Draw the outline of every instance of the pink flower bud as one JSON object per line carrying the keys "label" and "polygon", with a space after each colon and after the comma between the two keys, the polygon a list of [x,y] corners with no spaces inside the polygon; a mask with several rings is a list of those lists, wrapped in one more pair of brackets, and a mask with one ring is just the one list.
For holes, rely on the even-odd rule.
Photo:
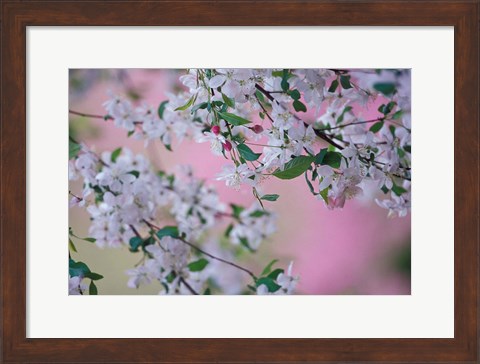
{"label": "pink flower bud", "polygon": [[232,145],[227,139],[227,142],[226,140],[224,144],[223,142],[223,146],[226,151],[229,152],[232,150]]}
{"label": "pink flower bud", "polygon": [[263,132],[264,130],[262,126],[260,125],[256,125],[251,128],[251,130],[255,132],[257,134],[259,134]]}
{"label": "pink flower bud", "polygon": [[211,130],[215,135],[219,135],[220,133],[220,126],[216,125],[214,125],[211,129]]}

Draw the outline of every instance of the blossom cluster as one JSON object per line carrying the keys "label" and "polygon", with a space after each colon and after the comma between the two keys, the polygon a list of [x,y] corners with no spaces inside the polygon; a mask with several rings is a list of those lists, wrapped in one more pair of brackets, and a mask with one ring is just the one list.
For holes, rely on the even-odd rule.
{"label": "blossom cluster", "polygon": [[[129,134],[146,140],[159,139],[170,150],[173,135],[180,141],[187,136],[200,143],[209,142],[212,153],[231,160],[217,176],[230,187],[238,189],[243,185],[251,186],[256,194],[261,182],[268,178],[292,179],[304,175],[309,190],[330,209],[342,208],[347,200],[361,195],[366,188],[374,187],[385,196],[375,199],[378,205],[388,210],[390,216],[406,216],[410,208],[411,162],[411,143],[410,70],[274,69],[191,69],[178,78],[184,91],[168,95],[169,99],[156,107],[145,105],[135,107],[125,98],[114,96],[105,102],[106,120],[112,119],[116,126],[125,128]],[[376,116],[367,120],[362,115],[372,114],[372,109]]]}
{"label": "blossom cluster", "polygon": [[[183,294],[209,292],[208,281],[221,274],[224,267],[209,263],[213,260],[235,267],[240,267],[219,257],[229,255],[224,253],[213,255],[199,247],[221,219],[232,220],[225,233],[232,249],[236,249],[240,246],[254,252],[262,241],[270,237],[276,230],[275,224],[276,216],[257,202],[247,208],[232,203],[229,207],[221,202],[214,188],[194,176],[191,167],[182,167],[177,175],[154,170],[148,159],[140,154],[135,155],[127,149],[117,149],[112,152],[107,151],[99,155],[84,145],[70,140],[71,158],[69,164],[69,178],[73,180],[82,179],[84,189],[79,193],[71,193],[71,206],[79,206],[86,209],[91,219],[88,238],[80,238],[70,231],[70,242],[75,252],[71,237],[95,243],[99,248],[127,246],[132,253],[143,252],[142,263],[126,272],[130,278],[127,286],[134,288],[157,280],[164,286],[162,293]],[[83,294],[87,288],[84,278],[99,279],[99,275],[92,273],[84,263],[74,261],[70,258],[69,290],[71,294]],[[175,223],[159,228],[157,221]],[[247,269],[243,269],[255,280],[256,276]],[[210,265],[217,268],[204,269]]]}

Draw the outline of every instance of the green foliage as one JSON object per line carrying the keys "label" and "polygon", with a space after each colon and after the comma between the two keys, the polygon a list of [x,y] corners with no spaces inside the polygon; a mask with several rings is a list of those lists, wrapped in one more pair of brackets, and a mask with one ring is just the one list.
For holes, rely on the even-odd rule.
{"label": "green foliage", "polygon": [[241,117],[231,113],[223,112],[218,112],[218,115],[226,121],[232,125],[237,126],[239,126],[251,123],[252,122]]}
{"label": "green foliage", "polygon": [[268,275],[271,271],[274,264],[278,262],[278,259],[274,259],[264,268],[261,274],[261,276],[264,276]]}
{"label": "green foliage", "polygon": [[95,243],[96,241],[96,239],[95,238],[87,237],[83,238],[78,236],[74,234],[71,227],[69,227],[69,235],[81,240],[83,240],[91,243]]}
{"label": "green foliage", "polygon": [[284,69],[282,74],[282,78],[281,85],[282,89],[284,92],[288,91],[290,86],[288,82],[288,78],[290,77],[288,69]]}
{"label": "green foliage", "polygon": [[279,274],[285,273],[284,272],[284,270],[279,268],[277,269],[276,269],[270,273],[269,273],[267,277],[275,280],[278,278]]}
{"label": "green foliage", "polygon": [[115,163],[117,159],[120,155],[122,151],[122,148],[121,147],[116,149],[111,153],[111,160],[114,164]]}
{"label": "green foliage", "polygon": [[130,250],[130,251],[135,252],[137,252],[139,248],[143,243],[143,239],[140,237],[134,236],[136,237],[132,237],[129,242]]}
{"label": "green foliage", "polygon": [[169,236],[174,238],[178,238],[179,236],[178,226],[165,226],[165,227],[161,229],[156,232],[157,237],[160,239],[164,237]]}
{"label": "green foliage", "polygon": [[263,210],[257,210],[253,212],[248,216],[256,218],[258,217],[261,217],[269,214],[269,213]]}
{"label": "green foliage", "polygon": [[402,187],[395,184],[394,184],[391,190],[398,196],[400,196],[404,193],[408,191]]}
{"label": "green foliage", "polygon": [[328,192],[329,188],[328,187],[318,193],[320,194],[320,195],[327,205],[328,205]]}
{"label": "green foliage", "polygon": [[98,295],[98,290],[96,286],[93,281],[93,279],[90,283],[89,288],[89,295]]}
{"label": "green foliage", "polygon": [[315,156],[315,161],[314,159],[315,164],[320,165],[322,164],[324,158],[328,152],[328,149],[326,148],[322,148],[319,153]]}
{"label": "green foliage", "polygon": [[325,152],[323,148],[315,157],[315,163],[317,164],[324,165],[328,165],[332,167],[333,168],[339,168],[341,163],[342,156],[341,153],[333,151],[327,151]]}
{"label": "green foliage", "polygon": [[280,196],[277,194],[266,194],[261,197],[262,200],[271,201],[272,201],[272,202],[277,200]]}
{"label": "green foliage", "polygon": [[397,120],[401,118],[403,114],[403,111],[401,110],[399,110],[395,112],[392,117],[393,120]]}
{"label": "green foliage", "polygon": [[167,100],[162,102],[161,102],[158,108],[157,112],[160,119],[163,119],[163,115],[166,107],[169,101]]}
{"label": "green foliage", "polygon": [[384,115],[388,115],[393,109],[396,105],[396,103],[392,101],[387,104],[383,104],[379,106],[378,111],[384,114]]}
{"label": "green foliage", "polygon": [[91,272],[89,268],[85,263],[81,262],[76,262],[72,259],[70,257],[69,262],[69,275],[72,277],[78,276],[81,277],[89,278],[93,280],[98,280],[103,278],[103,276],[99,274]]}
{"label": "green foliage", "polygon": [[256,161],[261,155],[261,153],[256,153],[251,150],[246,144],[239,144],[238,146],[237,144],[237,149],[242,157],[246,160],[249,161]]}
{"label": "green foliage", "polygon": [[267,287],[269,292],[273,293],[277,291],[282,287],[276,283],[275,280],[269,277],[262,277],[256,281],[256,285],[257,289],[260,285],[264,285]]}
{"label": "green foliage", "polygon": [[374,133],[376,133],[380,131],[384,124],[384,122],[383,120],[375,123],[371,126],[369,130]]}
{"label": "green foliage", "polygon": [[341,75],[340,78],[340,82],[343,89],[348,89],[352,88],[352,86],[350,82],[350,76],[345,75]]}
{"label": "green foliage", "polygon": [[308,178],[307,170],[304,175],[305,175],[305,179],[310,191],[313,195],[316,195],[314,188],[312,184]]}
{"label": "green foliage", "polygon": [[394,83],[387,83],[382,82],[374,84],[374,89],[382,93],[387,96],[389,96],[395,93],[396,91],[396,87]]}
{"label": "green foliage", "polygon": [[198,272],[203,270],[209,263],[209,261],[203,258],[189,264],[188,265],[189,270],[192,272]]}
{"label": "green foliage", "polygon": [[306,106],[300,101],[299,100],[295,100],[293,103],[293,108],[294,106],[295,111],[300,112],[306,112],[307,110]]}
{"label": "green foliage", "polygon": [[92,280],[98,280],[103,279],[103,276],[99,274],[91,272],[87,273],[86,273],[85,277],[88,278],[90,278]]}
{"label": "green foliage", "polygon": [[299,156],[286,163],[283,171],[278,169],[272,174],[276,177],[280,179],[292,179],[297,177],[304,173],[311,165],[314,160],[314,157],[308,156]]}
{"label": "green foliage", "polygon": [[337,88],[339,84],[338,80],[333,80],[328,90],[328,92],[333,93]]}
{"label": "green foliage", "polygon": [[250,245],[247,238],[243,237],[242,237],[238,240],[240,240],[241,245],[245,247],[248,251],[252,253],[256,251],[250,246]]}
{"label": "green foliage", "polygon": [[244,207],[243,207],[239,205],[234,204],[230,204],[231,208],[232,208],[232,212],[235,218],[240,218],[240,213],[244,211]]}
{"label": "green foliage", "polygon": [[225,103],[228,107],[235,108],[235,100],[226,96],[226,95],[222,93],[222,97]]}
{"label": "green foliage", "polygon": [[197,110],[202,109],[206,109],[211,104],[208,102],[202,102],[202,103],[195,105],[191,110],[191,114],[194,114]]}
{"label": "green foliage", "polygon": [[187,102],[187,103],[182,106],[176,108],[175,111],[183,111],[187,109],[192,105],[193,105],[195,98],[195,96],[192,96]]}
{"label": "green foliage", "polygon": [[70,237],[69,239],[69,249],[74,252],[77,252],[76,248],[72,240],[71,239]]}
{"label": "green foliage", "polygon": [[301,97],[301,96],[300,92],[296,89],[289,91],[288,93],[291,98],[295,100],[299,100]]}
{"label": "green foliage", "polygon": [[76,157],[80,151],[81,150],[81,146],[75,141],[71,138],[69,138],[69,160]]}
{"label": "green foliage", "polygon": [[139,171],[134,170],[127,173],[130,174],[136,177],[137,178],[138,178],[140,174]]}

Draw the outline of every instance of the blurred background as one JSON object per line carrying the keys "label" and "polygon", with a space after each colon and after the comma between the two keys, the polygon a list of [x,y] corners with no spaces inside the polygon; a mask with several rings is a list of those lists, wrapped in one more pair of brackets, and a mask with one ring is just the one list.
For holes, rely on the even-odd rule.
{"label": "blurred background", "polygon": [[[294,261],[293,274],[301,276],[295,293],[328,295],[355,294],[369,295],[410,294],[411,286],[411,218],[387,218],[388,211],[377,206],[372,195],[367,192],[362,199],[349,200],[343,209],[330,211],[323,204],[312,196],[302,177],[292,180],[269,179],[264,186],[264,192],[280,194],[280,198],[274,203],[269,203],[268,208],[278,213],[278,230],[273,237],[263,243],[257,253],[243,257],[244,264],[259,272],[273,258],[279,258],[278,266],[286,268],[290,261]],[[175,141],[172,145],[173,152],[169,152],[159,143],[151,143],[146,149],[143,141],[127,137],[126,131],[115,127],[111,122],[69,115],[70,135],[79,141],[83,141],[97,152],[123,147],[147,155],[155,166],[169,172],[174,172],[177,166],[191,164],[197,177],[207,179],[208,183],[216,187],[222,201],[226,203],[237,203],[248,207],[254,200],[250,189],[234,190],[225,186],[223,181],[216,181],[215,176],[226,162],[224,158],[212,155],[208,143],[199,144],[185,139],[180,145]],[[69,108],[74,111],[102,115],[106,113],[101,104],[108,99],[108,90],[130,97],[131,101],[144,102],[157,106],[163,101],[168,99],[166,92],[175,92],[183,89],[177,78],[186,70],[161,70],[143,69],[113,70],[70,70],[69,87]],[[78,253],[73,253],[73,258],[87,263],[92,271],[102,274],[105,278],[96,282],[100,294],[158,294],[161,285],[157,283],[135,289],[128,288],[126,270],[132,268],[141,258],[140,253],[131,253],[127,247],[116,249],[100,249],[95,245],[84,241],[74,240]],[[77,236],[88,237],[89,215],[83,208],[70,208],[69,224]],[[81,181],[70,181],[70,190],[75,193],[82,190]],[[226,228],[227,223],[218,230]]]}

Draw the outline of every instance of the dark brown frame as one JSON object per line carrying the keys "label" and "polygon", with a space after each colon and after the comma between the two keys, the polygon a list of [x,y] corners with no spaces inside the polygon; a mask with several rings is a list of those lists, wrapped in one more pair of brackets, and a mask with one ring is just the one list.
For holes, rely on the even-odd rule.
{"label": "dark brown frame", "polygon": [[[477,0],[417,1],[297,1],[290,0],[276,1],[136,1],[4,1],[1,5],[2,14],[1,147],[1,231],[2,362],[267,362],[333,361],[414,362],[479,362],[478,342],[479,262],[479,163],[479,45],[479,4]],[[178,25],[236,25],[307,26],[324,25],[455,26],[455,309],[455,339],[26,339],[26,87],[26,27],[34,25]]]}

